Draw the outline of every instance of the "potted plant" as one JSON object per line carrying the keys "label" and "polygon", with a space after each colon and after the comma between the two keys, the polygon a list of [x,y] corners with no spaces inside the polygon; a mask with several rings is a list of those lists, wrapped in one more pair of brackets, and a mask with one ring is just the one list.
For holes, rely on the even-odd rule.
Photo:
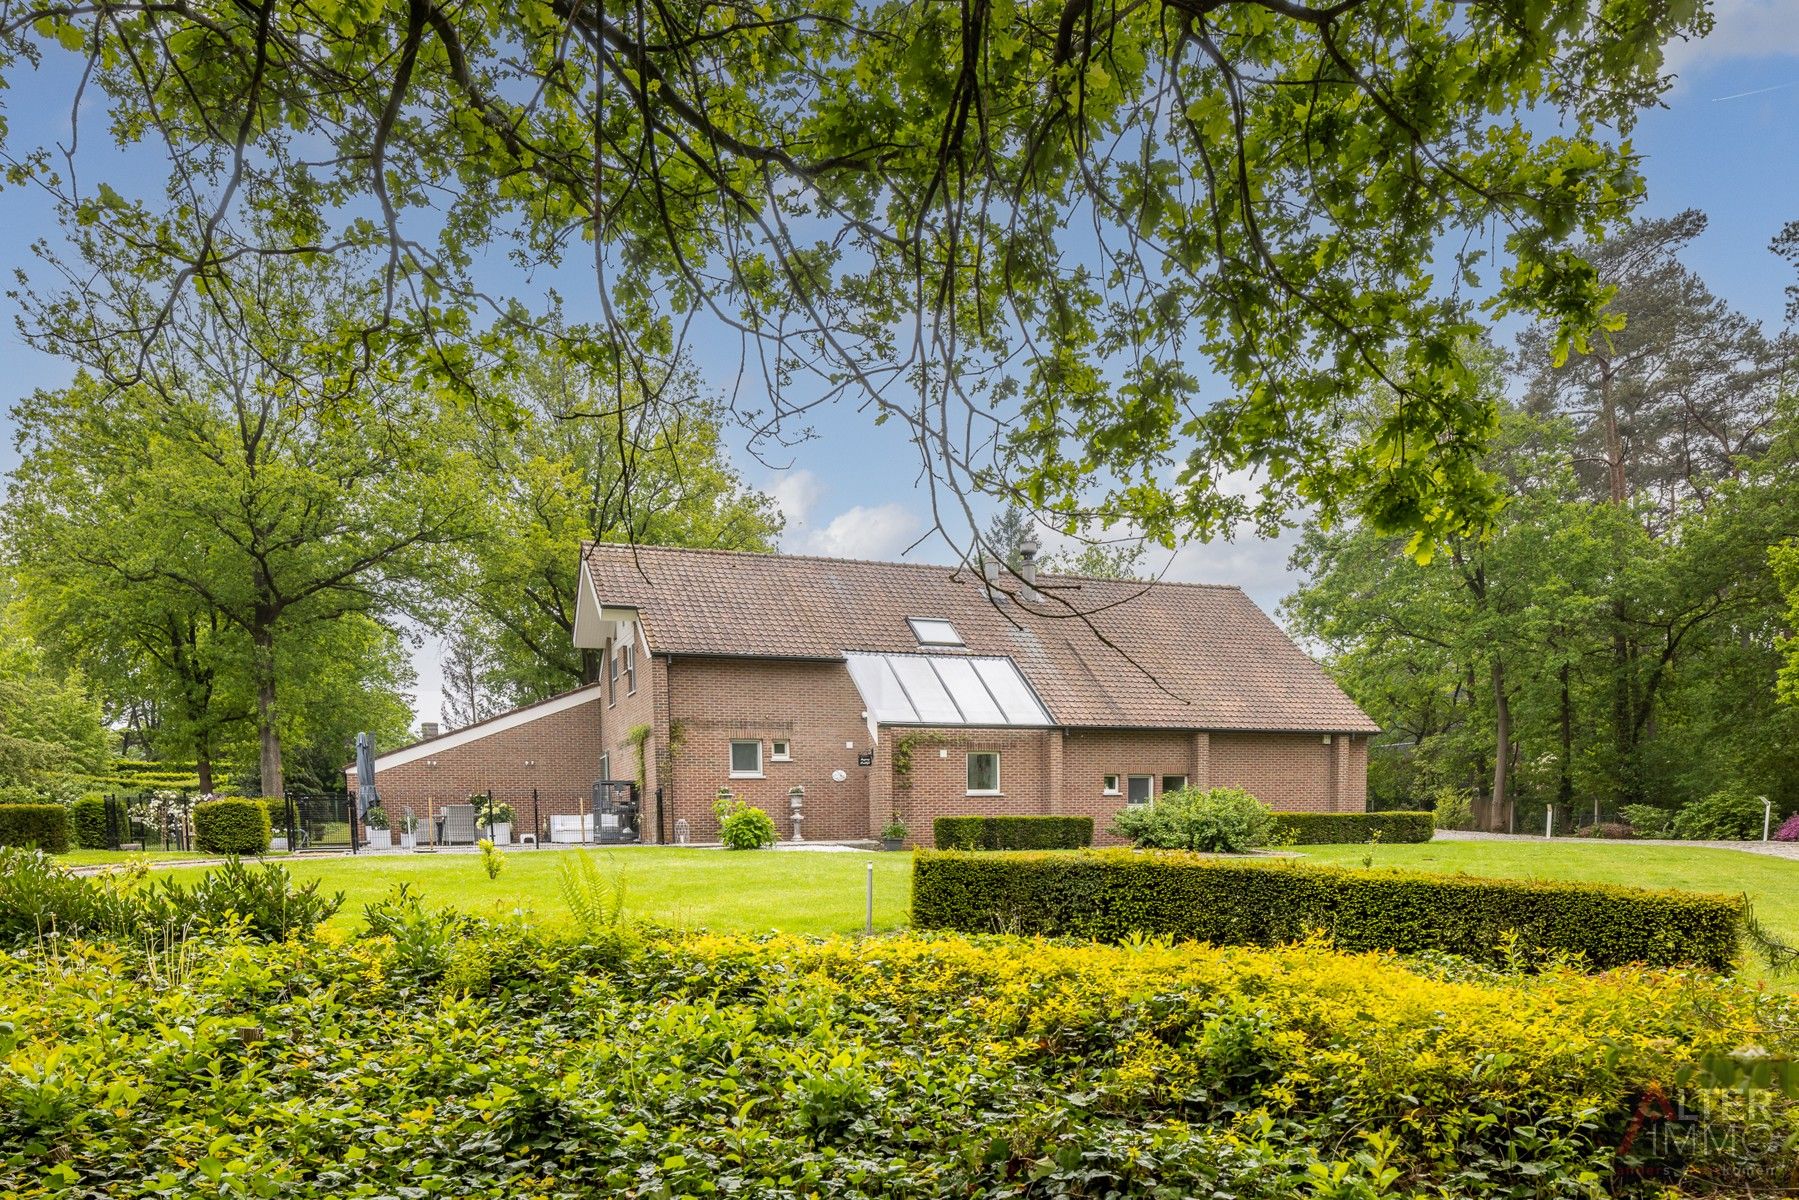
{"label": "potted plant", "polygon": [[509,845],[511,841],[511,825],[514,815],[511,805],[503,802],[491,802],[487,795],[476,795],[470,798],[476,806],[476,821],[478,830],[487,833],[490,840],[496,845]]}
{"label": "potted plant", "polygon": [[908,834],[907,826],[894,814],[890,821],[880,832],[880,841],[883,851],[898,851],[902,849]]}
{"label": "potted plant", "polygon": [[399,828],[400,834],[400,844],[402,849],[414,849],[416,844],[416,829],[418,821],[416,816],[408,809],[401,815]]}
{"label": "potted plant", "polygon": [[389,819],[384,810],[377,806],[369,809],[364,815],[364,834],[366,843],[370,849],[392,849],[392,837]]}

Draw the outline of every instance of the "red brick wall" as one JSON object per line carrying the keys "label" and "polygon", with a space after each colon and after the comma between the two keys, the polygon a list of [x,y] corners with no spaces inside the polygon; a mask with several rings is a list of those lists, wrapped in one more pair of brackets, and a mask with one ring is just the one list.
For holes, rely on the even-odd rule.
{"label": "red brick wall", "polygon": [[[769,812],[783,841],[793,836],[788,789],[797,784],[805,788],[803,833],[810,840],[860,839],[870,836],[869,767],[857,766],[858,755],[872,749],[861,700],[843,663],[680,656],[667,666],[668,690],[667,718],[678,723],[684,736],[665,784],[667,838],[673,841],[675,820],[687,819],[693,842],[716,841],[718,826],[711,807],[718,788],[728,785],[736,796]],[[763,779],[730,779],[730,741],[755,737],[763,743]],[[791,762],[773,762],[771,744],[776,738],[790,741]],[[839,769],[846,773],[842,783],[830,778]]]}
{"label": "red brick wall", "polygon": [[428,810],[439,811],[446,803],[466,803],[470,795],[492,790],[496,799],[510,803],[515,811],[513,837],[532,831],[532,788],[538,789],[540,814],[546,827],[551,813],[576,813],[590,798],[599,767],[601,696],[571,708],[461,745],[436,750],[422,758],[377,772],[376,783],[384,808],[396,818],[409,806],[423,827]]}
{"label": "red brick wall", "polygon": [[608,769],[613,780],[637,780],[640,775],[637,746],[631,741],[630,730],[648,724],[654,732],[644,750],[647,760],[641,773],[644,783],[643,824],[645,841],[653,839],[654,806],[653,799],[658,780],[657,759],[661,744],[660,730],[657,724],[656,695],[658,676],[656,665],[639,642],[638,649],[635,692],[631,691],[622,667],[615,695],[606,689],[610,686],[605,677],[608,661],[620,648],[609,640],[602,654],[602,692],[606,697],[601,707],[599,744],[609,755]]}
{"label": "red brick wall", "polygon": [[1211,786],[1231,786],[1247,790],[1274,808],[1305,811],[1364,811],[1366,803],[1366,737],[1336,734],[1327,746],[1321,734],[1253,733],[1214,733],[1211,738]]}
{"label": "red brick wall", "polygon": [[[883,752],[877,759],[877,768],[885,774],[889,808],[869,815],[875,833],[895,815],[908,827],[910,844],[931,845],[935,817],[977,814],[1042,814],[1050,812],[1051,780],[1056,768],[1053,740],[1060,737],[1059,731],[1031,730],[974,730],[959,728],[884,727],[881,731]],[[978,750],[1000,753],[1000,795],[967,796],[967,754]],[[894,754],[902,744],[908,744],[909,771],[893,771]]]}

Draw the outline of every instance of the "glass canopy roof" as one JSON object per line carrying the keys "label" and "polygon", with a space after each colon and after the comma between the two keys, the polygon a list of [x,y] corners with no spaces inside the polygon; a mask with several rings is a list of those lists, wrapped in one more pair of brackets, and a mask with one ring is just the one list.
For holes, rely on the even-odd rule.
{"label": "glass canopy roof", "polygon": [[845,654],[851,676],[866,706],[871,727],[880,724],[911,724],[989,726],[1049,726],[1053,721],[1010,658],[864,653]]}

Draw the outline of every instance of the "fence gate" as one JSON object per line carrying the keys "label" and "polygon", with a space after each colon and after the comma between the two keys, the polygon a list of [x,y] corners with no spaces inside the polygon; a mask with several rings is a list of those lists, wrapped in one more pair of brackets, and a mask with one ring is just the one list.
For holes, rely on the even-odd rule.
{"label": "fence gate", "polygon": [[287,837],[287,848],[292,852],[357,850],[362,840],[354,813],[355,797],[346,793],[305,793],[289,792],[286,796],[286,822],[273,821],[275,837]]}
{"label": "fence gate", "polygon": [[640,805],[636,781],[598,781],[593,786],[592,792],[595,840],[602,844],[634,843],[641,840],[640,825]]}

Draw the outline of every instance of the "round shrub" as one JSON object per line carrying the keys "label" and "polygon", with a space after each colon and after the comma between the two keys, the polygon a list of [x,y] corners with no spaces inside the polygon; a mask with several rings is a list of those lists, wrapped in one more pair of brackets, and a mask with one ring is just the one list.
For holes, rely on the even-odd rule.
{"label": "round shrub", "polygon": [[1795,813],[1784,821],[1773,834],[1774,840],[1786,842],[1799,842],[1799,813]]}
{"label": "round shrub", "polygon": [[1216,788],[1207,790],[1187,789],[1165,794],[1152,804],[1131,806],[1114,818],[1113,832],[1145,848],[1241,853],[1269,844],[1278,826],[1270,809],[1247,791],[1231,788]]}
{"label": "round shrub", "polygon": [[70,818],[75,845],[88,849],[104,849],[108,847],[108,837],[105,799],[100,793],[89,793],[77,799],[70,807]]}
{"label": "round shrub", "polygon": [[0,804],[0,846],[32,848],[55,854],[66,853],[71,845],[69,809],[62,804],[21,803],[17,804]]}
{"label": "round shrub", "polygon": [[723,789],[715,801],[714,810],[719,820],[721,841],[728,850],[751,850],[772,846],[776,840],[777,833],[773,820],[764,810],[749,805],[732,797],[728,789]]}
{"label": "round shrub", "polygon": [[269,810],[263,802],[247,799],[216,799],[202,802],[194,806],[193,815],[196,847],[204,853],[260,855],[266,853],[270,845],[271,829]]}

